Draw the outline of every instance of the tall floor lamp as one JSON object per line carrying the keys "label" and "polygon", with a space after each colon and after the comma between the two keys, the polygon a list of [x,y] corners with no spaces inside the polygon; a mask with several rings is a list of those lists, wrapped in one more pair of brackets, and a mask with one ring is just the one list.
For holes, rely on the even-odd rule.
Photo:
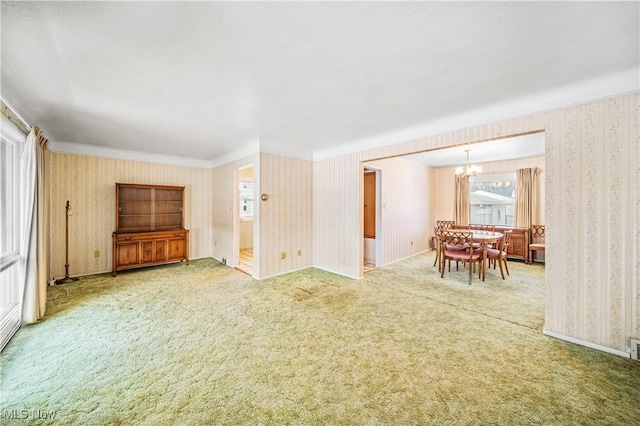
{"label": "tall floor lamp", "polygon": [[69,216],[73,215],[70,204],[69,200],[67,200],[66,205],[66,228],[65,251],[65,277],[61,279],[56,280],[54,284],[63,284],[73,282],[79,280],[79,278],[70,277],[69,274]]}

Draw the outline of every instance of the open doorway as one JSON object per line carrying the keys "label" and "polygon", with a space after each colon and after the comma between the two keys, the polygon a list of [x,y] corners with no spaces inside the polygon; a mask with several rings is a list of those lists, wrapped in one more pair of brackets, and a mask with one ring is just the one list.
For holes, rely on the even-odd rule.
{"label": "open doorway", "polygon": [[381,171],[370,167],[365,167],[363,179],[364,184],[363,189],[363,243],[364,247],[363,260],[363,273],[375,268],[381,265],[381,223],[382,225],[380,204],[381,202]]}
{"label": "open doorway", "polygon": [[[513,198],[514,178],[509,180],[518,169],[537,168],[541,171],[539,178],[538,210],[536,224],[545,224],[545,186],[545,154],[544,131],[538,131],[487,141],[481,141],[444,148],[367,160],[362,165],[363,169],[378,168],[384,172],[385,178],[384,189],[386,196],[377,202],[383,206],[385,237],[376,254],[383,253],[384,265],[424,252],[427,256],[432,255],[430,243],[436,220],[453,220],[455,207],[455,170],[466,162],[465,149],[473,148],[471,162],[483,165],[483,170],[473,190],[475,194],[470,194],[471,211],[477,210],[472,223],[478,223],[477,215],[488,210],[486,198],[503,200],[507,197]],[[524,261],[527,255],[529,236],[529,227],[525,225],[514,226],[512,218],[513,212],[506,206],[493,206],[495,211],[490,220],[495,227],[514,228],[508,258],[512,260]],[[494,185],[498,187],[510,187],[507,193],[492,197],[487,188]],[[362,244],[362,259],[371,258],[366,252],[367,248]],[[478,198],[481,194],[485,196],[481,205]],[[364,213],[361,218],[364,230]],[[364,175],[363,188],[362,200],[364,200]]]}
{"label": "open doorway", "polygon": [[250,275],[253,273],[253,251],[254,229],[254,168],[252,164],[238,169],[237,193],[238,195],[238,214],[236,218],[238,225],[238,238],[237,247],[239,248],[237,269]]}

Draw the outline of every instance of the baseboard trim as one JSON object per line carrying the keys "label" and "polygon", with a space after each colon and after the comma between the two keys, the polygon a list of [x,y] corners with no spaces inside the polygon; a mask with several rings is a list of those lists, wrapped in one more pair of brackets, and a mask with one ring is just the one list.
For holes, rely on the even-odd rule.
{"label": "baseboard trim", "polygon": [[362,279],[364,277],[356,277],[337,272],[332,270],[314,265],[310,267],[324,271],[329,273],[348,278],[358,280]]}
{"label": "baseboard trim", "polygon": [[258,280],[263,280],[272,278],[292,273],[305,270],[307,269],[314,268],[313,266],[306,266],[304,267],[303,267],[278,273],[262,277],[256,278]]}
{"label": "baseboard trim", "polygon": [[552,337],[572,343],[587,347],[593,349],[627,358],[631,358],[631,354],[626,352],[607,347],[590,342],[578,339],[560,334],[543,329],[543,334]]}
{"label": "baseboard trim", "polygon": [[383,264],[382,266],[386,266],[391,265],[398,262],[429,252],[433,251],[429,249],[426,249],[401,258],[393,260],[389,262]]}

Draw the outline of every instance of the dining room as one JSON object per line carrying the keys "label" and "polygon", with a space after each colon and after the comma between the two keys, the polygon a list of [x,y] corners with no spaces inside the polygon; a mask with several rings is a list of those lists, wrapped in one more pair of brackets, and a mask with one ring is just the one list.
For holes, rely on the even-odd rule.
{"label": "dining room", "polygon": [[[544,131],[492,140],[371,161],[363,162],[363,167],[376,169],[379,175],[376,226],[376,247],[380,252],[377,257],[381,266],[412,256],[432,252],[437,257],[434,228],[437,221],[448,220],[461,229],[470,226],[489,226],[502,237],[486,246],[495,250],[503,241],[502,236],[508,232],[510,239],[507,249],[507,260],[528,263],[529,245],[532,241],[530,230],[531,225],[544,225],[545,185],[545,146]],[[488,267],[484,276],[503,280],[497,262],[495,271],[492,262],[491,271]],[[531,260],[544,265],[544,250],[537,250]],[[522,200],[527,197],[527,214],[523,214]],[[526,180],[533,180],[527,188],[518,188]],[[518,200],[518,193],[526,196]],[[506,280],[509,275],[503,270]],[[477,239],[479,230],[475,229]]]}

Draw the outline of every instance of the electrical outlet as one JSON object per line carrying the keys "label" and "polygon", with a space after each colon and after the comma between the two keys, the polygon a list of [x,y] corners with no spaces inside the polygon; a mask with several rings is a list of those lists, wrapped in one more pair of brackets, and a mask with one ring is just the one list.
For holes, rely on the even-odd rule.
{"label": "electrical outlet", "polygon": [[281,259],[285,259],[286,257],[286,252],[281,252]]}
{"label": "electrical outlet", "polygon": [[302,252],[301,248],[300,250],[299,248],[297,253],[299,257],[300,255],[301,257]]}
{"label": "electrical outlet", "polygon": [[222,264],[226,265],[227,263],[227,259],[224,257],[222,257]]}
{"label": "electrical outlet", "polygon": [[99,250],[95,250],[94,253],[94,258],[96,258],[100,257],[100,252]]}

